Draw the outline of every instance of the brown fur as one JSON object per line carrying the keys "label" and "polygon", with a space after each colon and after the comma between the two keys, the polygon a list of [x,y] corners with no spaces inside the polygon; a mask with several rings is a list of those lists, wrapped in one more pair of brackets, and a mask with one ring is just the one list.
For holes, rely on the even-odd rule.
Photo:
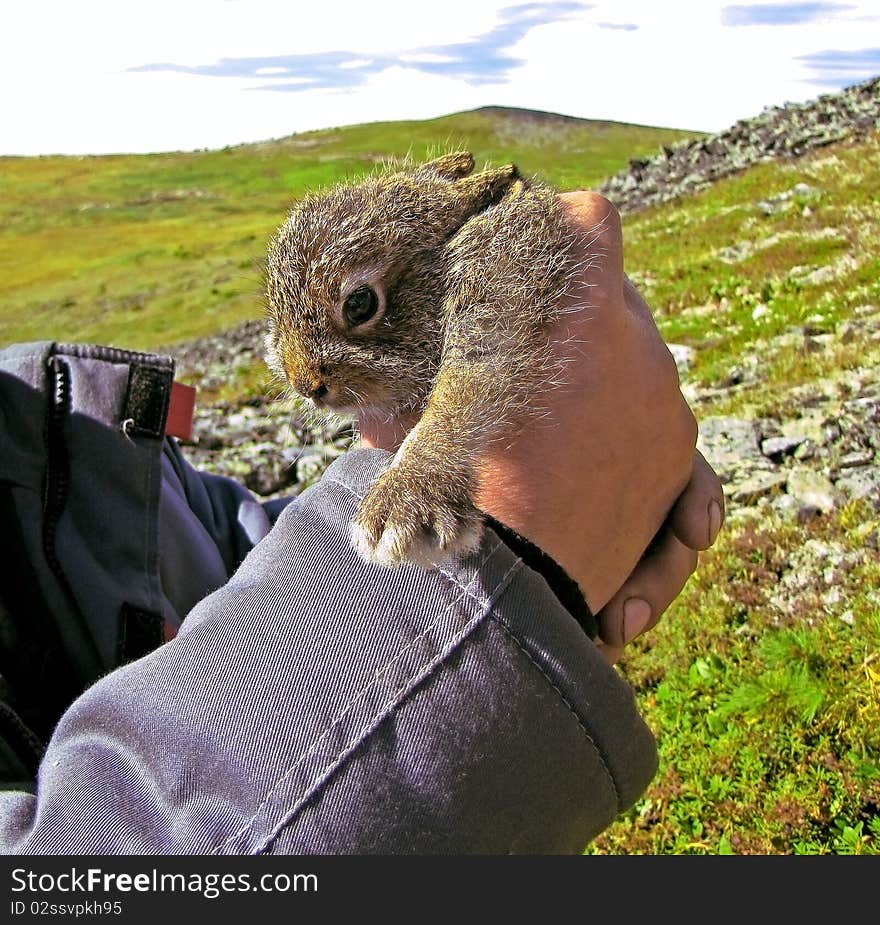
{"label": "brown fur", "polygon": [[[473,156],[461,151],[421,165],[404,164],[299,201],[270,243],[266,271],[268,361],[298,392],[315,395],[315,405],[344,413],[420,414],[418,424],[360,506],[353,525],[354,543],[366,559],[393,566],[409,560],[425,566],[474,546],[480,538],[481,518],[474,505],[477,460],[490,442],[513,434],[522,416],[535,408],[534,393],[557,381],[561,370],[552,353],[550,330],[575,273],[574,236],[563,217],[555,192],[541,183],[522,179],[513,164],[473,174]],[[379,308],[375,317],[360,326],[347,323],[343,308],[347,295],[366,284],[375,291]]]}

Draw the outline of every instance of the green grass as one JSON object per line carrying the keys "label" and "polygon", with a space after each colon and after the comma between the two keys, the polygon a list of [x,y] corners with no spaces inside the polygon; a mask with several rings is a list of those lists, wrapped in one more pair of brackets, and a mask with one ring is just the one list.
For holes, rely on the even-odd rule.
{"label": "green grass", "polygon": [[[625,671],[660,745],[662,768],[638,806],[590,845],[590,853],[851,853],[880,854],[880,596],[876,591],[880,583],[880,518],[864,501],[800,528],[768,515],[723,534],[715,550],[703,557],[699,570],[657,628],[627,659]],[[817,568],[797,591],[781,600],[775,593],[779,582],[791,576],[797,548],[810,540],[844,554],[845,582]]]}
{"label": "green grass", "polygon": [[[876,133],[867,142],[838,145],[792,162],[762,164],[737,177],[726,179],[696,197],[631,217],[625,223],[626,262],[646,291],[665,339],[699,347],[693,377],[705,385],[720,384],[744,355],[757,352],[762,355],[761,400],[770,405],[792,384],[794,354],[766,350],[772,338],[808,321],[816,330],[831,332],[850,318],[856,305],[880,302],[880,146]],[[759,204],[794,189],[799,183],[808,185],[812,192],[792,195],[785,210],[767,216]],[[811,282],[808,271],[830,266],[837,275],[825,282]],[[806,361],[796,377],[809,381],[812,363],[822,364],[819,356]],[[746,244],[742,259],[724,259],[726,250]],[[754,311],[762,304],[767,310],[757,318]]]}
{"label": "green grass", "polygon": [[76,340],[139,349],[166,346],[262,315],[260,269],[267,239],[282,220],[293,201],[308,190],[367,172],[387,157],[411,154],[417,158],[454,147],[471,149],[479,163],[515,160],[525,173],[538,173],[564,188],[589,187],[627,164],[627,158],[656,152],[659,147],[695,133],[583,120],[533,120],[502,109],[457,114],[423,122],[370,124],[303,134],[279,140],[212,151],[137,156],[0,158],[0,344],[37,339]]}

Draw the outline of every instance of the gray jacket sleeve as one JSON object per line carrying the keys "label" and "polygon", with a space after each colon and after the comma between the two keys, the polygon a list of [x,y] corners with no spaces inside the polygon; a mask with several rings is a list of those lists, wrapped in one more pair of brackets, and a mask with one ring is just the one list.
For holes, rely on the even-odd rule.
{"label": "gray jacket sleeve", "polygon": [[478,552],[434,570],[385,570],[365,564],[350,547],[348,528],[357,502],[387,460],[383,452],[362,450],[336,460],[321,482],[292,502],[229,580],[193,608],[175,639],[93,683],[63,714],[39,766],[36,793],[6,791],[0,797],[0,849],[4,853],[194,853],[198,854],[323,853],[577,853],[640,795],[656,771],[656,747],[627,686],[538,576],[488,529]]}

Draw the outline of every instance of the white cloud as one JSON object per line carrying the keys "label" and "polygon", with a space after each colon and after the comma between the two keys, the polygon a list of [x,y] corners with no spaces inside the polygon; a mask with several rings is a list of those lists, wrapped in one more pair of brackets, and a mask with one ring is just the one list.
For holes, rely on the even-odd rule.
{"label": "white cloud", "polygon": [[431,53],[405,53],[398,56],[400,60],[407,63],[452,63],[455,59],[448,55],[435,54]]}
{"label": "white cloud", "polygon": [[373,59],[366,58],[368,59],[358,59],[346,61],[339,64],[340,69],[357,69],[367,67],[373,63]]}

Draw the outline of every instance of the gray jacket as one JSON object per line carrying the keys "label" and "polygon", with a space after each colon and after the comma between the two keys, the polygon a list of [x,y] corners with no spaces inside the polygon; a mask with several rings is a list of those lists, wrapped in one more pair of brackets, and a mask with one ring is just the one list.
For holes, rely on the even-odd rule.
{"label": "gray jacket", "polygon": [[4,853],[358,853],[576,853],[640,796],[656,771],[656,746],[621,675],[607,664],[542,574],[531,567],[491,528],[476,553],[433,570],[385,570],[365,564],[350,547],[348,528],[357,502],[388,460],[382,451],[353,450],[335,462],[319,483],[289,503],[260,504],[241,485],[193,470],[163,431],[173,367],[167,357],[41,342],[0,351],[0,509],[4,530],[0,594],[8,612],[1,643],[0,771],[8,782],[0,798],[0,850]]}

